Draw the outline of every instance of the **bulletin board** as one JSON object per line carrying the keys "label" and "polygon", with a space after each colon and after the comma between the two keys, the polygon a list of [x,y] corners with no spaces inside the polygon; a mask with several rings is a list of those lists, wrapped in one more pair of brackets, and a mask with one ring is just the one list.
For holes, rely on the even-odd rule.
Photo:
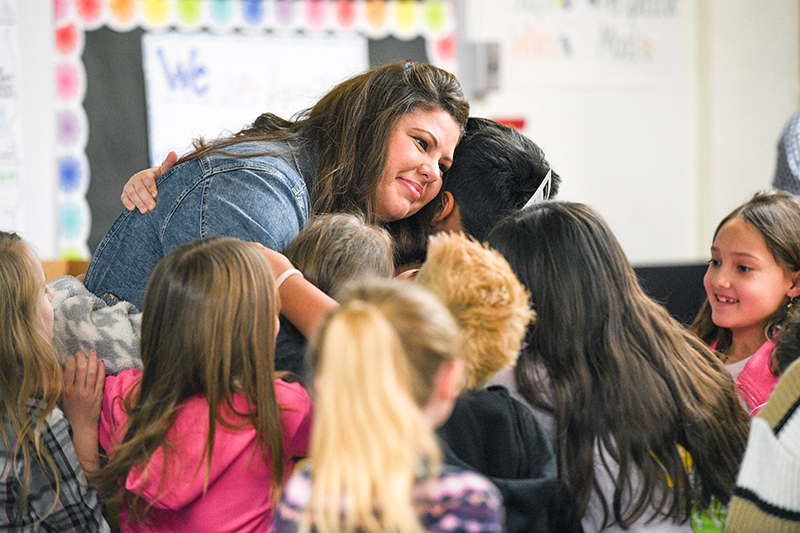
{"label": "bulletin board", "polygon": [[[267,110],[288,118],[313,102],[335,83],[369,67],[405,59],[430,62],[457,74],[455,1],[434,0],[55,0],[57,64],[57,161],[59,189],[59,256],[87,260],[122,208],[118,195],[131,174],[158,161],[171,149],[184,153],[193,137],[237,131]],[[294,67],[292,76],[284,71]]]}

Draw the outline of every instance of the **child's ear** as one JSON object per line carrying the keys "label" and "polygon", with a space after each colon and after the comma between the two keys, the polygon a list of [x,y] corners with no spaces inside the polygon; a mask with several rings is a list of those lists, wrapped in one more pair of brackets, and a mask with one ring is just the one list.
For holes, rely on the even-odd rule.
{"label": "child's ear", "polygon": [[460,360],[453,360],[443,363],[437,371],[431,398],[424,408],[424,412],[427,419],[433,428],[438,427],[445,422],[451,413],[457,397],[460,392],[462,386],[464,370],[464,363]]}
{"label": "child's ear", "polygon": [[443,192],[435,213],[431,221],[431,226],[435,226],[451,215],[455,206],[455,201],[453,195],[448,191]]}
{"label": "child's ear", "polygon": [[443,364],[439,374],[436,386],[436,394],[439,399],[447,401],[452,401],[460,392],[462,388],[464,377],[464,362],[459,359],[454,359]]}
{"label": "child's ear", "polygon": [[800,270],[799,270],[792,273],[792,280],[793,284],[787,293],[787,297],[794,298],[800,296]]}

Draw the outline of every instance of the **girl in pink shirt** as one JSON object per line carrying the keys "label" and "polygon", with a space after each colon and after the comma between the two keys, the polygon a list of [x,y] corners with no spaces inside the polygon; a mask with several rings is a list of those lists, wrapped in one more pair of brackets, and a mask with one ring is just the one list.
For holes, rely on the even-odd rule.
{"label": "girl in pink shirt", "polygon": [[98,440],[110,459],[93,477],[104,494],[119,500],[121,531],[267,531],[276,495],[298,459],[307,455],[312,404],[303,386],[277,378],[274,371],[274,351],[279,305],[269,263],[257,247],[231,238],[211,237],[183,245],[170,252],[156,267],[150,280],[144,302],[141,343],[144,371],[130,370],[106,378]]}
{"label": "girl in pink shirt", "polygon": [[788,192],[758,192],[752,199],[736,209],[722,220],[714,234],[708,270],[704,279],[707,299],[691,327],[718,355],[735,381],[740,401],[752,418],[767,401],[778,380],[773,356],[774,340],[789,317],[796,314],[799,306],[793,304],[800,294],[800,201]]}

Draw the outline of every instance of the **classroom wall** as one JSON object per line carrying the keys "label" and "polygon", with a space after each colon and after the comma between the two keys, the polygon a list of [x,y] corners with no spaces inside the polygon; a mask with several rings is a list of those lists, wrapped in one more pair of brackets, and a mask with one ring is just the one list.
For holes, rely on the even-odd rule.
{"label": "classroom wall", "polygon": [[[782,126],[800,102],[800,36],[800,10],[797,2],[786,0],[679,0],[682,38],[680,75],[657,87],[627,87],[622,90],[584,86],[572,87],[520,86],[516,73],[502,70],[509,43],[500,42],[500,89],[472,101],[474,115],[525,118],[524,132],[543,148],[553,166],[563,177],[562,198],[590,203],[606,216],[634,264],[692,263],[704,260],[716,222],[756,190],[769,185],[775,161],[775,148]],[[17,0],[24,108],[24,166],[26,217],[25,235],[36,243],[45,258],[56,252],[57,186],[53,141],[55,109],[52,0]],[[458,4],[468,11],[470,3],[485,0],[465,0]],[[517,5],[537,3],[518,0],[502,0]]]}
{"label": "classroom wall", "polygon": [[[472,102],[473,113],[494,117],[519,117],[525,120],[524,132],[543,148],[552,166],[564,177],[560,198],[590,203],[606,217],[634,264],[666,264],[705,261],[713,230],[720,219],[758,189],[769,186],[775,163],[776,141],[785,122],[799,104],[798,1],[769,0],[679,1],[684,43],[680,56],[682,74],[658,87],[621,87],[617,90],[586,85],[553,87],[524,85],[518,73],[502,68],[511,61],[508,42],[500,42],[500,89]],[[507,1],[508,9],[535,6],[537,2]],[[633,5],[636,0],[615,3]]]}
{"label": "classroom wall", "polygon": [[701,194],[701,220],[705,247],[710,246],[710,237],[720,220],[758,188],[770,185],[775,168],[777,143],[782,130],[800,102],[800,64],[798,39],[800,3],[793,0],[770,0],[755,2],[742,0],[720,2],[699,2],[700,38],[704,48],[699,56],[701,100],[701,164],[698,178]]}
{"label": "classroom wall", "polygon": [[55,55],[52,0],[13,0],[9,3],[17,18],[17,47],[13,49],[20,65],[19,78],[19,93],[22,143],[21,152],[20,179],[21,183],[19,199],[22,213],[22,227],[8,228],[20,232],[24,238],[33,244],[43,258],[55,258],[57,251],[57,231],[58,225],[56,159],[55,147],[56,127]]}

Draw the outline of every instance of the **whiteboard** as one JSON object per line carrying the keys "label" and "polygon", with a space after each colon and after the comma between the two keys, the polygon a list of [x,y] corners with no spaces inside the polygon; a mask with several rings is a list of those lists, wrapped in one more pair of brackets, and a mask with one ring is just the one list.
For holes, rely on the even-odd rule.
{"label": "whiteboard", "polygon": [[225,133],[234,133],[253,122],[260,113],[270,112],[287,119],[313,104],[337,83],[368,69],[368,38],[359,35],[331,36],[223,35],[208,33],[165,32],[144,34],[142,41],[151,164],[159,164],[171,149],[183,154],[190,149],[192,139],[202,136],[209,140]]}

